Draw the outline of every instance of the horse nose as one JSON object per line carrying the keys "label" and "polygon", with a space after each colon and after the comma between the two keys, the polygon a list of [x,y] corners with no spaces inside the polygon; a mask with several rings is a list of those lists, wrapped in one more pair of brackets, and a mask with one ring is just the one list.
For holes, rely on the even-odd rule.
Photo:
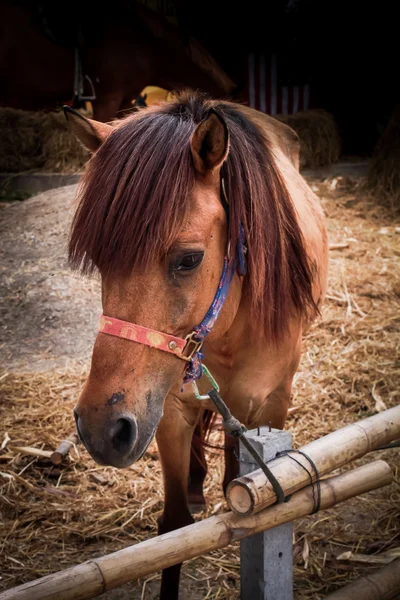
{"label": "horse nose", "polygon": [[119,455],[124,456],[130,452],[137,438],[137,425],[135,420],[133,417],[126,415],[126,416],[117,418],[111,425],[109,428],[109,438],[114,449]]}
{"label": "horse nose", "polygon": [[92,456],[99,464],[106,464],[118,467],[123,466],[134,448],[138,437],[138,428],[137,423],[134,417],[128,414],[117,415],[108,420],[106,427],[100,431],[91,431],[85,416],[80,415],[78,410],[75,408],[73,412],[76,424],[77,432],[81,441]]}

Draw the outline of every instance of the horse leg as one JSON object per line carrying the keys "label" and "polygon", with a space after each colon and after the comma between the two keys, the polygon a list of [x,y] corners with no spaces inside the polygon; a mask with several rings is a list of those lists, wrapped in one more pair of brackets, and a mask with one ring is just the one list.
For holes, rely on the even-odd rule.
{"label": "horse leg", "polygon": [[[191,444],[193,433],[199,417],[199,410],[185,408],[176,397],[169,395],[166,401],[163,416],[157,430],[156,438],[162,467],[165,499],[163,515],[159,523],[159,534],[165,533],[190,524],[194,522],[188,506],[188,482]],[[179,581],[181,564],[163,570],[162,576],[160,600],[177,600],[179,593]]]}
{"label": "horse leg", "polygon": [[224,439],[225,473],[224,471],[223,490],[225,496],[226,490],[229,483],[234,479],[239,476],[239,439],[235,437],[225,434]]}
{"label": "horse leg", "polygon": [[203,485],[207,472],[207,465],[204,452],[203,442],[202,427],[199,423],[194,430],[191,446],[188,491],[188,501],[190,512],[193,514],[200,512],[206,509],[206,503],[203,491]]}
{"label": "horse leg", "polygon": [[191,447],[188,495],[189,507],[192,514],[206,509],[206,503],[203,491],[203,485],[207,472],[207,464],[204,451],[204,439],[207,432],[212,426],[214,413],[212,411],[206,410],[203,414],[201,419],[194,431]]}

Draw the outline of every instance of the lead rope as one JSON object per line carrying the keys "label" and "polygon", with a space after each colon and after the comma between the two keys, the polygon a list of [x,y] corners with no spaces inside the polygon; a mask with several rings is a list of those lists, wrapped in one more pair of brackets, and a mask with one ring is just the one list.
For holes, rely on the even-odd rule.
{"label": "lead rope", "polygon": [[[264,461],[261,456],[251,444],[244,434],[247,430],[245,426],[237,419],[233,416],[219,393],[219,385],[206,366],[202,365],[204,375],[208,378],[213,387],[206,395],[200,395],[196,382],[192,380],[192,386],[196,399],[201,400],[211,399],[222,418],[222,425],[225,432],[229,435],[239,438],[244,446],[259,466],[272,486],[277,498],[277,503],[279,504],[289,500],[290,496],[286,497],[284,491],[279,482]],[[299,450],[292,449],[277,453],[277,457],[287,456],[298,464],[302,468],[306,471],[310,478],[310,482],[312,490],[314,506],[311,514],[318,512],[320,508],[321,498],[321,492],[319,472],[315,464],[307,454]],[[309,463],[315,474],[315,482],[313,482],[313,475],[306,467],[292,456],[291,453],[296,453],[302,455]]]}
{"label": "lead rope", "polygon": [[204,395],[200,395],[196,382],[193,380],[192,385],[195,397],[199,400],[211,399],[222,418],[222,425],[224,430],[227,434],[240,439],[242,443],[265,474],[266,478],[270,482],[277,497],[277,502],[281,503],[285,501],[285,494],[279,482],[263,460],[261,456],[251,444],[244,434],[247,430],[245,426],[237,419],[233,416],[219,393],[219,388],[218,384],[205,365],[202,365],[204,373],[214,388]]}
{"label": "lead rope", "polygon": [[[321,498],[321,490],[319,473],[317,468],[313,460],[304,452],[299,450],[291,449],[292,450],[282,451],[277,453],[276,457],[287,456],[292,460],[298,464],[308,475],[310,479],[310,484],[312,488],[313,501],[314,505],[311,514],[315,514],[320,510]],[[296,453],[304,457],[309,463],[315,474],[315,481],[313,481],[313,477],[312,472],[309,471],[306,466],[292,456],[291,453]]]}

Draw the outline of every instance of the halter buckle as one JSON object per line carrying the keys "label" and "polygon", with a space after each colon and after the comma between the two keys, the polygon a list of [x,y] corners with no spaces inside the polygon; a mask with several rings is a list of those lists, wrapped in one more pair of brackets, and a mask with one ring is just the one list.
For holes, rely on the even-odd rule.
{"label": "halter buckle", "polygon": [[199,351],[203,344],[203,340],[199,341],[194,338],[197,332],[193,331],[185,337],[186,344],[182,351],[182,353],[178,356],[188,362],[191,362],[194,355]]}

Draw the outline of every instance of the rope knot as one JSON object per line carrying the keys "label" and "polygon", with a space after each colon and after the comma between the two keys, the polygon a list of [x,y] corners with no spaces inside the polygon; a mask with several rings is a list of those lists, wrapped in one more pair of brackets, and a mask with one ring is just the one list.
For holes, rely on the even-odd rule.
{"label": "rope knot", "polygon": [[240,437],[246,430],[245,426],[240,423],[240,421],[231,415],[228,419],[224,419],[222,423],[224,429],[227,434],[237,437]]}

